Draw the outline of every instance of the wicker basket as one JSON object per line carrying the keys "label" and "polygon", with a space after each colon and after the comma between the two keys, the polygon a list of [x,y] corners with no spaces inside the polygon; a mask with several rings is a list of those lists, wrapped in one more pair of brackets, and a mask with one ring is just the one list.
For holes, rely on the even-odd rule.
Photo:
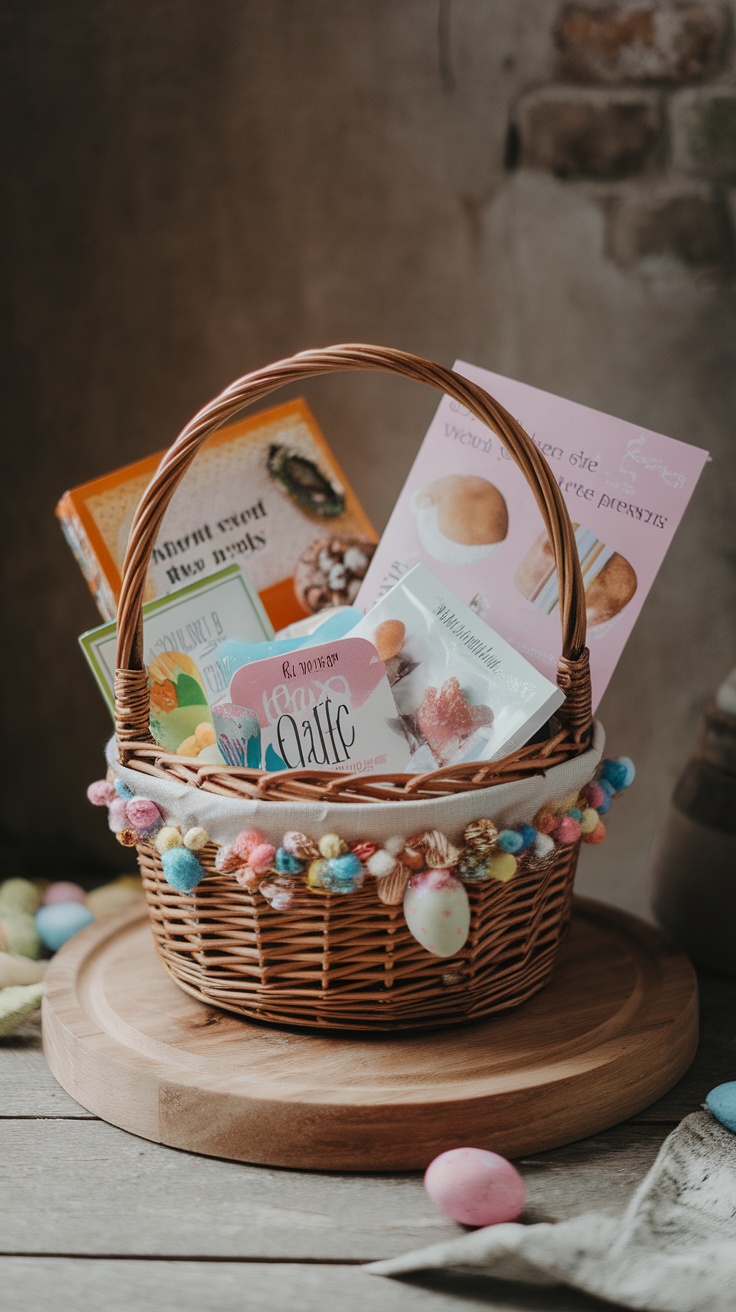
{"label": "wicker basket", "polygon": [[[139,506],[131,528],[120,595],[115,696],[117,749],[121,765],[134,772],[143,792],[146,776],[186,788],[186,796],[242,799],[244,825],[256,822],[273,837],[283,833],[294,807],[314,815],[313,833],[345,832],[344,817],[355,828],[357,816],[365,839],[375,832],[408,833],[401,820],[412,803],[423,802],[429,828],[451,831],[459,813],[487,816],[499,786],[515,781],[522,792],[591,756],[592,724],[583,585],[571,523],[556,481],[543,456],[517,422],[478,386],[445,368],[404,352],[366,345],[344,345],[299,354],[238,379],[193,418],[164,457]],[[563,648],[556,679],[565,696],[554,735],[498,761],[453,766],[427,775],[356,776],[307,770],[274,773],[197,763],[166,752],[153,743],[149,728],[149,694],[142,654],[142,599],[151,550],[175,488],[209,435],[244,406],[261,400],[285,384],[334,371],[381,370],[424,382],[453,397],[498,434],[533,490],[553,549],[559,577]],[[150,844],[140,843],[138,851],[157,950],[165,970],[180,987],[205,1002],[262,1021],[353,1030],[387,1030],[463,1022],[520,1004],[550,979],[568,921],[578,845],[557,848],[551,860],[521,862],[517,876],[506,884],[490,880],[468,886],[472,926],[463,950],[447,960],[429,955],[408,932],[400,905],[385,905],[370,878],[351,896],[336,896],[302,888],[288,912],[280,912],[214,868],[215,845],[198,854],[208,875],[192,895],[179,894],[165,882],[160,856]]]}

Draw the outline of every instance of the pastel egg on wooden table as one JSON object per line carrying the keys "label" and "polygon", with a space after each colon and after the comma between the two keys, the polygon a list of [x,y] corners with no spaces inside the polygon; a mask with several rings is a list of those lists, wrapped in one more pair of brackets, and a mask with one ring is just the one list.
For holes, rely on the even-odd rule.
{"label": "pastel egg on wooden table", "polygon": [[86,892],[79,884],[69,881],[55,881],[50,884],[43,897],[43,905],[47,906],[67,902],[76,902],[82,904],[86,902]]}
{"label": "pastel egg on wooden table", "polygon": [[42,943],[50,951],[55,952],[73,936],[93,920],[93,916],[87,906],[75,901],[43,905],[36,914],[36,927]]}
{"label": "pastel egg on wooden table", "polygon": [[524,1204],[524,1183],[517,1170],[509,1161],[495,1153],[474,1147],[462,1147],[445,1151],[431,1162],[425,1174],[424,1185],[429,1197],[442,1212],[456,1222],[470,1226],[481,1227],[513,1221],[521,1214]]}
{"label": "pastel egg on wooden table", "polygon": [[470,906],[465,888],[448,867],[426,870],[412,876],[406,887],[403,903],[405,921],[413,937],[431,954],[443,958],[452,956],[462,949],[467,939],[470,926]]}

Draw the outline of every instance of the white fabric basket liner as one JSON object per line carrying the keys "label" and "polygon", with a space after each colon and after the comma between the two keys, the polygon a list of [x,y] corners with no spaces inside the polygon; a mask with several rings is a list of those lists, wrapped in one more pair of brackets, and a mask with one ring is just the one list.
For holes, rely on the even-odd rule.
{"label": "white fabric basket liner", "polygon": [[183,832],[194,826],[203,826],[213,842],[220,846],[232,842],[241,830],[254,827],[262,830],[269,840],[278,843],[285,832],[296,830],[316,839],[334,831],[347,841],[366,839],[381,843],[396,835],[406,836],[436,828],[453,840],[458,840],[469,821],[486,817],[503,827],[530,821],[542,806],[564,801],[569,805],[594,775],[603,754],[605,739],[603,727],[596,721],[592,745],[585,753],[526,779],[441,798],[415,801],[346,803],[315,801],[270,801],[226,797],[174,781],[123,767],[118,761],[115,740],[109,741],[106,752],[108,763],[135,795],[153,800],[163,813],[166,823],[179,826]]}

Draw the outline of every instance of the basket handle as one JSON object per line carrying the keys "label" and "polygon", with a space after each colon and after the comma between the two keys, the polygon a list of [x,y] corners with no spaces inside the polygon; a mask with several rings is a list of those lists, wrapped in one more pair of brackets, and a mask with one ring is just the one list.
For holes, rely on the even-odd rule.
{"label": "basket handle", "polygon": [[583,581],[571,521],[560,490],[547,461],[518,422],[483,389],[453,371],[415,355],[390,348],[360,344],[347,344],[302,352],[237,379],[195,415],[168,450],[143,495],[132,523],[123,566],[119,606],[115,690],[116,734],[121,760],[128,760],[135,744],[151,743],[147,673],[143,662],[142,609],[145,581],[152,551],[165,513],[176,488],[208,436],[245,406],[257,402],[286,384],[333,372],[364,370],[384,371],[428,384],[456,400],[496,433],[527,480],[539,507],[552,548],[559,580],[562,650],[556,679],[566,698],[558,717],[581,744],[589,738],[592,722]]}

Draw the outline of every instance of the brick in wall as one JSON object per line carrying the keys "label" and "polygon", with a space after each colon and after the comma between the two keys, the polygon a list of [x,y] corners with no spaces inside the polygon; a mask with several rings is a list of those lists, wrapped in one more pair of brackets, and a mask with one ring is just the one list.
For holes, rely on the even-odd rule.
{"label": "brick in wall", "polygon": [[727,203],[705,183],[676,183],[645,189],[626,190],[614,198],[608,207],[608,245],[612,257],[623,267],[636,267],[656,273],[669,266],[683,266],[696,270],[710,269],[721,271],[733,268],[736,254],[732,221]]}
{"label": "brick in wall", "polygon": [[725,88],[685,90],[672,97],[670,105],[674,166],[690,174],[736,182],[736,92]]}
{"label": "brick in wall", "polygon": [[624,3],[605,5],[590,3],[570,3],[563,6],[555,32],[559,55],[559,71],[562,76],[576,81],[612,83],[631,82],[650,82],[679,84],[706,77],[722,65],[730,25],[728,9],[721,3],[662,4],[651,0],[647,3]]}
{"label": "brick in wall", "polygon": [[518,140],[518,162],[525,166],[545,169],[562,179],[583,179],[614,180],[626,178],[642,170],[655,159],[661,147],[661,116],[656,94],[647,92],[621,90],[613,92],[554,87],[531,93],[520,102],[515,117],[515,129]]}

